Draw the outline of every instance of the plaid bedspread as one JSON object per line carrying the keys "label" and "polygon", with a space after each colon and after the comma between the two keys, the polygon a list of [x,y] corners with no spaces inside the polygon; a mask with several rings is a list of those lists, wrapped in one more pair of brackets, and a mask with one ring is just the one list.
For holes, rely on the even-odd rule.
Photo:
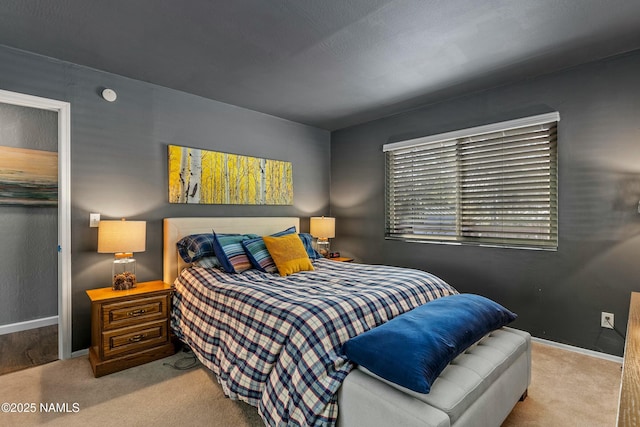
{"label": "plaid bedspread", "polygon": [[336,262],[322,259],[314,263],[316,271],[299,273],[284,277],[252,270],[237,274],[228,274],[216,269],[194,268],[186,269],[176,281],[172,313],[172,326],[177,336],[192,348],[202,363],[214,372],[226,395],[258,407],[259,413],[267,425],[334,425],[337,417],[337,390],[354,365],[342,355],[341,347],[348,339],[383,323],[400,314],[436,298],[458,292],[437,277],[423,271],[384,266]]}

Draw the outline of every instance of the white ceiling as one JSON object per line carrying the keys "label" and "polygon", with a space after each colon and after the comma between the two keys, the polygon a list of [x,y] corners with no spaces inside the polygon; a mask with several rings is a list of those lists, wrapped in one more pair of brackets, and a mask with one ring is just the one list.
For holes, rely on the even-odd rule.
{"label": "white ceiling", "polygon": [[331,130],[393,114],[420,105],[503,84],[640,48],[640,0],[185,0],[1,0],[0,5],[0,44],[6,45],[198,95]]}

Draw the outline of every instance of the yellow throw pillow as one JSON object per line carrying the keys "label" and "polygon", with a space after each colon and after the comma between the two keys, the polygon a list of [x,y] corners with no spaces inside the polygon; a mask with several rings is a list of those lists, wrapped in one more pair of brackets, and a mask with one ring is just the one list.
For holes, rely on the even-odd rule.
{"label": "yellow throw pillow", "polygon": [[302,271],[313,271],[314,268],[308,256],[301,240],[297,234],[290,234],[278,237],[268,236],[263,236],[263,241],[277,268],[280,276],[285,276]]}

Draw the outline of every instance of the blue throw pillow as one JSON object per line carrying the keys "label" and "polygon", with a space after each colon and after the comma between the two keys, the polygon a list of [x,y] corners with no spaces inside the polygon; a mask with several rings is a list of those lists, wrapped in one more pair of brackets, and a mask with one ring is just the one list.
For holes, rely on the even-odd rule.
{"label": "blue throw pillow", "polygon": [[202,258],[215,256],[214,243],[214,237],[213,233],[204,233],[202,234],[195,234],[186,236],[177,242],[177,247],[180,257],[187,263],[192,263]]}
{"label": "blue throw pillow", "polygon": [[307,233],[300,233],[299,236],[302,241],[309,258],[313,260],[318,259],[325,258],[313,248],[313,238],[311,234]]}
{"label": "blue throw pillow", "polygon": [[[273,273],[277,272],[277,268],[263,241],[262,237],[258,237],[256,238],[242,241],[242,244],[249,260],[254,268],[264,272]],[[295,233],[296,229],[295,226],[273,234],[272,236],[277,237]]]}
{"label": "blue throw pillow", "polygon": [[213,244],[216,256],[222,267],[227,273],[240,273],[251,268],[251,264],[245,252],[241,242],[244,240],[259,237],[254,234],[217,234],[213,232],[214,240]]}
{"label": "blue throw pillow", "polygon": [[343,348],[347,358],[383,378],[419,393],[428,393],[433,383],[450,361],[488,333],[513,321],[518,316],[492,300],[473,294],[460,294],[439,298],[418,307],[347,341]]}

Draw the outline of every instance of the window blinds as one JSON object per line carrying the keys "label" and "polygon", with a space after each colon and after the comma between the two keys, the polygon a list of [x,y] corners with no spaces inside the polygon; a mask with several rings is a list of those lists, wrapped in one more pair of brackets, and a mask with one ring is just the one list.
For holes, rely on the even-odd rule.
{"label": "window blinds", "polygon": [[555,249],[558,241],[557,212],[557,125],[559,113],[542,115],[385,145],[386,161],[386,238],[434,241]]}

